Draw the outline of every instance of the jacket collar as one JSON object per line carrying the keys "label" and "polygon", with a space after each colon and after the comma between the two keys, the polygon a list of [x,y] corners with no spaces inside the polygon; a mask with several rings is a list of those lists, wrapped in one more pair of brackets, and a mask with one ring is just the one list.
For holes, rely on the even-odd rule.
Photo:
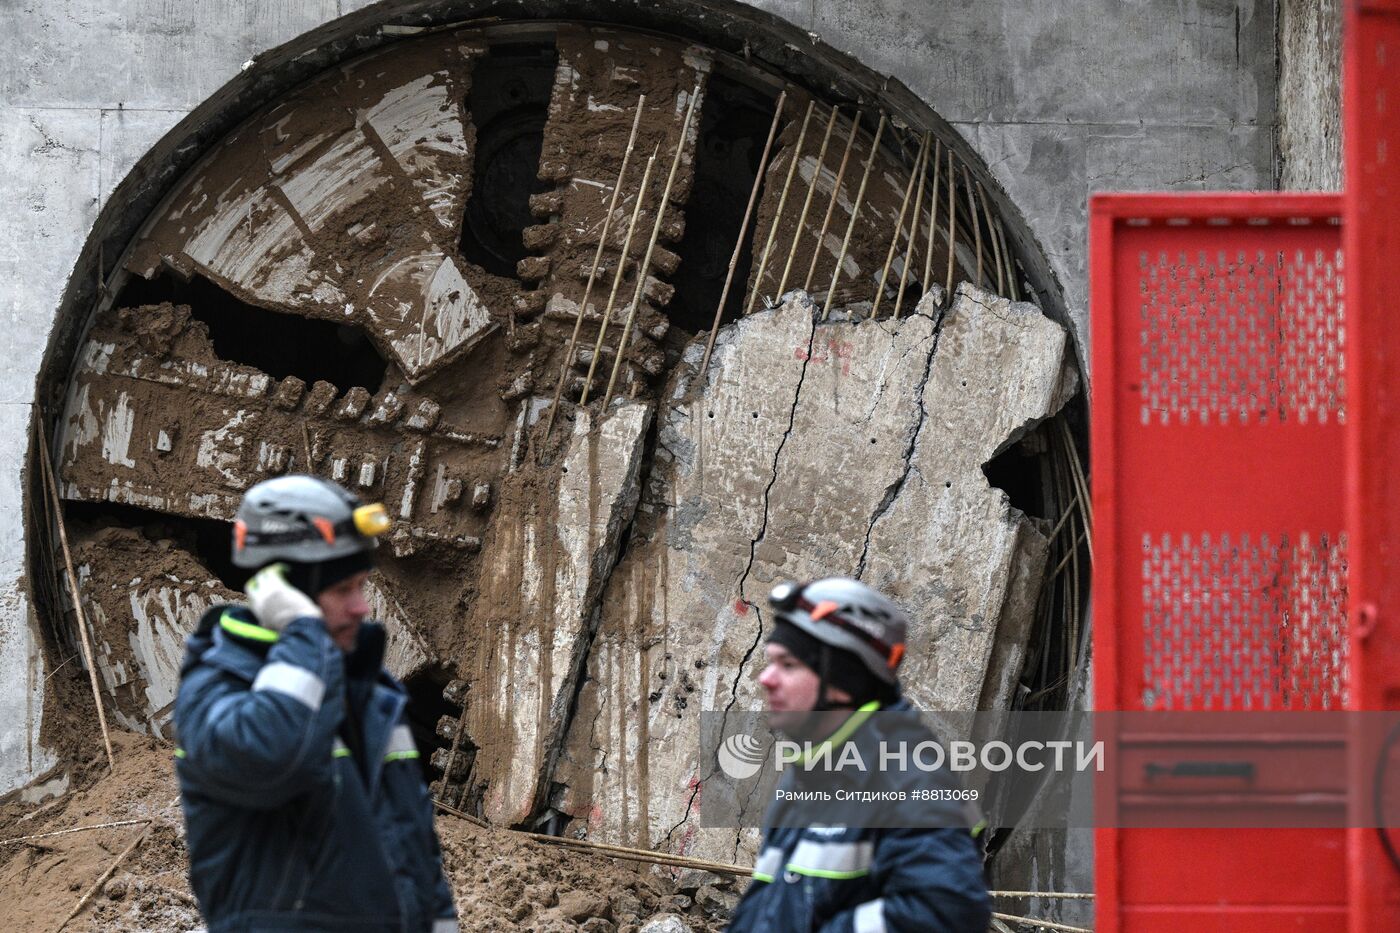
{"label": "jacket collar", "polygon": [[[260,626],[247,607],[233,604],[215,605],[205,612],[188,640],[182,675],[198,663],[206,663],[230,672],[252,683],[265,660],[267,653],[279,638],[278,632]],[[359,629],[356,648],[345,657],[347,676],[394,683],[390,679],[380,676],[387,640],[383,625],[366,620]]]}

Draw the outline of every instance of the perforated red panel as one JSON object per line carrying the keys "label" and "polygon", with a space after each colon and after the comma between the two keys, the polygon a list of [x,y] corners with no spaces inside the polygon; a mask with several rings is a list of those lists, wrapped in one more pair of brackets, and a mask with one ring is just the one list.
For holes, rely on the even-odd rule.
{"label": "perforated red panel", "polygon": [[1344,709],[1347,671],[1345,538],[1312,537],[1304,531],[1298,538],[1219,534],[1143,536],[1143,687],[1140,708],[1171,710],[1241,710]]}
{"label": "perforated red panel", "polygon": [[1096,199],[1096,210],[1110,204],[1112,283],[1096,283],[1094,315],[1097,511],[1114,517],[1110,532],[1117,545],[1097,566],[1099,589],[1114,605],[1114,656],[1115,679],[1098,681],[1100,708],[1200,710],[1340,709],[1346,698],[1347,663],[1343,453],[1346,412],[1345,338],[1339,225],[1335,216],[1274,211],[1246,196],[1256,213],[1225,215],[1209,199],[1167,199],[1176,216],[1132,215],[1133,200]]}
{"label": "perforated red panel", "polygon": [[[1094,648],[1096,707],[1102,710],[1275,710],[1342,709],[1349,699],[1344,447],[1347,412],[1346,341],[1338,198],[1242,196],[1095,197],[1092,207],[1093,460],[1095,503]],[[1096,860],[1099,932],[1180,929],[1276,930],[1309,918],[1308,930],[1345,930],[1345,830],[1179,831],[1105,828],[1098,831]],[[1267,862],[1274,851],[1310,851],[1317,860],[1302,883],[1278,891]],[[1162,866],[1197,864],[1203,848],[1219,853],[1225,875],[1186,885]],[[1118,784],[1100,786],[1102,818],[1115,821]],[[1260,771],[1256,790],[1265,791],[1269,775]]]}
{"label": "perforated red panel", "polygon": [[1137,256],[1141,298],[1140,409],[1142,424],[1269,424],[1295,419],[1300,423],[1344,418],[1343,328],[1340,313],[1341,280],[1340,249],[1165,250],[1139,250]]}

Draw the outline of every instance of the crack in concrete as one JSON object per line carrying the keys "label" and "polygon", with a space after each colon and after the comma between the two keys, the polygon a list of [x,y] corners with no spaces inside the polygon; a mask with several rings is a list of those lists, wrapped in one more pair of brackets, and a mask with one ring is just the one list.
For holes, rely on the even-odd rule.
{"label": "crack in concrete", "polygon": [[[753,610],[757,624],[752,642],[746,650],[731,682],[729,696],[722,715],[725,721],[737,700],[738,686],[750,661],[762,638],[763,628],[761,611],[758,605],[744,597],[744,586],[755,562],[757,545],[765,538],[768,524],[771,491],[778,478],[781,453],[793,431],[797,409],[816,337],[817,323],[814,315],[809,320],[809,335],[807,349],[793,394],[787,425],[773,455],[772,474],[763,494],[763,517],[757,535],[751,539],[749,560],[739,579],[737,588],[739,601]],[[682,818],[667,831],[665,842],[669,843],[673,835],[688,819],[704,780],[698,774]]]}
{"label": "crack in concrete", "polygon": [[690,795],[687,801],[684,813],[678,821],[668,829],[663,843],[663,847],[669,844],[676,831],[687,822],[694,807],[696,798],[700,792],[703,782],[697,777],[693,782]]}
{"label": "crack in concrete", "polygon": [[[656,466],[656,454],[660,441],[663,411],[659,409],[652,414],[639,456],[638,472],[635,481],[638,499],[626,524],[620,529],[617,553],[606,574],[602,574],[597,594],[590,607],[590,617],[579,652],[577,673],[568,705],[557,734],[557,745],[548,752],[547,764],[540,772],[540,782],[532,812],[532,818],[544,807],[549,807],[549,788],[553,785],[558,761],[566,752],[584,689],[589,680],[588,668],[603,621],[603,610],[608,588],[618,568],[630,554],[637,534],[643,496],[652,479]],[[599,690],[598,714],[590,725],[590,745],[592,745],[606,704],[606,696]],[[599,770],[605,771],[607,756],[605,751]],[[593,430],[600,430],[599,424],[594,423]]]}
{"label": "crack in concrete", "polygon": [[915,396],[919,409],[919,416],[910,435],[908,444],[903,454],[904,468],[900,476],[886,488],[881,501],[873,511],[869,522],[855,573],[857,579],[863,578],[871,539],[876,523],[892,506],[902,490],[913,468],[912,461],[927,414],[924,395],[936,354],[945,314],[941,311],[933,320],[933,331],[923,373],[915,390]]}
{"label": "crack in concrete", "polygon": [[797,409],[816,337],[817,323],[814,317],[810,321],[809,339],[806,352],[794,391],[787,425],[774,453],[772,464],[772,475],[764,491],[763,502],[763,517],[757,536],[751,540],[749,560],[738,582],[739,599],[752,608],[759,623],[754,640],[746,652],[731,684],[730,696],[725,708],[726,718],[737,699],[738,684],[762,636],[762,615],[758,605],[745,597],[744,587],[755,563],[757,545],[765,538],[768,526],[771,491],[778,479],[781,454],[794,428]]}

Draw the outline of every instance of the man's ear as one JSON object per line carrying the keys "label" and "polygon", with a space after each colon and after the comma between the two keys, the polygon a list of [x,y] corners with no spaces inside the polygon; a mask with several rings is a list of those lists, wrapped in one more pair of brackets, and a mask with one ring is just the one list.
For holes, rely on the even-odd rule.
{"label": "man's ear", "polygon": [[828,684],[826,688],[826,698],[829,703],[835,705],[853,705],[853,698],[848,692],[832,686]]}

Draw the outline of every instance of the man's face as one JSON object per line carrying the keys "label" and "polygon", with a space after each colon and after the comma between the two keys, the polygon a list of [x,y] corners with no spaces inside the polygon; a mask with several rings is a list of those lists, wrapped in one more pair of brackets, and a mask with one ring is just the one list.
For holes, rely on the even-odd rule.
{"label": "man's face", "polygon": [[820,681],[819,675],[800,661],[789,650],[778,644],[770,643],[765,646],[766,665],[757,680],[766,692],[770,726],[780,730],[789,729],[800,725],[817,704]]}
{"label": "man's face", "polygon": [[365,571],[351,576],[321,591],[315,601],[322,610],[326,627],[335,644],[344,652],[351,652],[356,644],[360,625],[370,612],[364,589],[369,573]]}

